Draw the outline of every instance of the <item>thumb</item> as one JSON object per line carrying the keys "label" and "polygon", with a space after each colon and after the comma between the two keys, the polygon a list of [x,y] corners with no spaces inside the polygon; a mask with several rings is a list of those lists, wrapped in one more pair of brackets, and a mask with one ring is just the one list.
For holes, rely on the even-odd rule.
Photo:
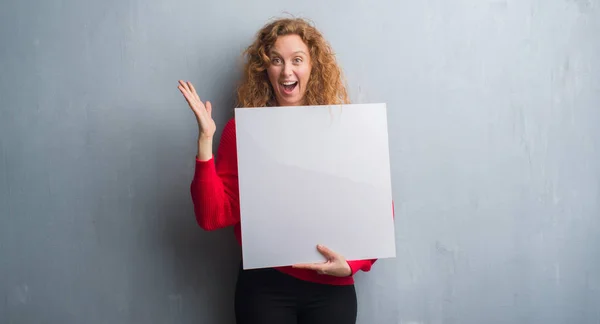
{"label": "thumb", "polygon": [[338,258],[336,253],[331,250],[328,248],[322,245],[318,245],[317,248],[319,252],[323,255],[329,260],[334,260]]}
{"label": "thumb", "polygon": [[207,100],[206,105],[206,109],[208,113],[209,117],[212,117],[212,106],[209,100],[208,102]]}

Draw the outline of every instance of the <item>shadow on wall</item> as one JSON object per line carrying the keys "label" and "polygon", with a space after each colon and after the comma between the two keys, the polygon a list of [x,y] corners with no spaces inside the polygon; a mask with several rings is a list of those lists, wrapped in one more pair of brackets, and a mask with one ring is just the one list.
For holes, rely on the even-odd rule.
{"label": "shadow on wall", "polygon": [[[232,228],[224,229],[214,232],[204,232],[195,222],[189,194],[184,196],[170,194],[160,207],[159,217],[164,218],[165,228],[164,244],[167,248],[164,258],[165,266],[173,268],[171,285],[173,292],[167,296],[170,314],[181,320],[189,320],[194,319],[200,322],[233,323],[233,306],[235,283],[240,257],[240,252],[234,237]],[[168,190],[173,193],[181,193],[181,187],[177,183],[175,190]]]}
{"label": "shadow on wall", "polygon": [[[132,260],[136,275],[144,277],[134,279],[135,285],[132,295],[142,300],[133,311],[137,320],[158,320],[162,318],[179,323],[195,322],[234,323],[234,293],[241,252],[233,233],[233,227],[211,232],[203,231],[196,222],[190,192],[190,187],[195,165],[197,126],[194,116],[181,95],[174,104],[177,113],[164,113],[159,116],[144,116],[148,119],[134,130],[137,134],[132,139],[140,154],[132,158],[131,164],[140,168],[134,172],[140,178],[131,180],[140,193],[133,201],[138,220],[134,225],[144,224],[136,230],[145,242],[145,259]],[[211,89],[226,89],[213,93],[206,90],[204,96],[210,99],[214,107],[233,107],[234,98],[230,95],[238,77],[237,70],[219,79]],[[213,112],[218,128],[216,136],[220,136],[225,121],[231,117],[232,108]],[[155,295],[150,300],[139,298],[145,295]],[[147,318],[147,313],[158,316],[154,318]],[[150,111],[161,112],[161,106]],[[159,269],[145,269],[149,265]],[[219,143],[219,138],[215,138],[215,144]],[[153,215],[144,220],[145,215]],[[153,305],[161,310],[152,309]]]}
{"label": "shadow on wall", "polygon": [[[157,152],[170,152],[174,154],[157,154],[157,170],[161,174],[174,176],[161,178],[158,195],[165,198],[160,200],[159,217],[165,221],[165,245],[169,248],[167,261],[174,270],[173,287],[177,288],[168,298],[170,315],[176,315],[175,319],[219,323],[234,323],[234,295],[236,279],[240,260],[241,250],[235,240],[232,227],[212,232],[207,232],[201,229],[196,222],[190,192],[190,185],[194,171],[195,163],[197,127],[195,117],[181,96],[181,109],[187,110],[189,123],[193,134],[172,134],[174,128],[166,128],[164,134],[159,135]],[[224,108],[212,113],[218,127],[214,150],[216,155],[221,132],[226,121],[233,116],[234,93],[239,71],[231,71],[215,81],[214,88],[218,91],[207,91],[198,95],[208,97],[214,107]]]}

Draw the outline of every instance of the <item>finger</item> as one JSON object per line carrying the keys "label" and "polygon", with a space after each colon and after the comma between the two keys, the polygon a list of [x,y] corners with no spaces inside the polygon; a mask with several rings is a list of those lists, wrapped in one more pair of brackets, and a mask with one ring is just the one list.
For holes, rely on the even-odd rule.
{"label": "finger", "polygon": [[318,271],[324,271],[326,267],[326,265],[324,264],[318,264],[312,263],[314,264],[296,264],[291,267],[298,269],[302,269]]}
{"label": "finger", "polygon": [[207,100],[205,107],[206,105],[206,110],[208,114],[209,117],[212,117],[212,106],[210,102],[208,101]]}
{"label": "finger", "polygon": [[183,94],[185,98],[188,103],[191,103],[189,99],[189,93],[184,87],[180,85],[179,87],[178,85],[178,88],[182,94]]}
{"label": "finger", "polygon": [[196,91],[192,83],[188,81],[188,85],[192,93],[198,100],[199,101],[201,101],[199,96]]}
{"label": "finger", "polygon": [[333,259],[337,259],[337,253],[322,245],[318,245],[317,247],[318,251],[328,259],[330,260]]}
{"label": "finger", "polygon": [[[193,103],[198,105],[200,107],[205,109],[204,105],[200,99],[192,83],[188,81],[184,82],[185,81],[181,81],[182,86],[186,89],[189,94],[189,98],[191,98]],[[203,109],[198,109],[201,110],[205,110]]]}
{"label": "finger", "polygon": [[183,93],[185,92],[186,93],[190,92],[185,88],[186,87],[180,84],[179,86],[178,84],[178,89]]}
{"label": "finger", "polygon": [[180,86],[179,88],[182,93],[187,101],[190,107],[199,120],[201,122],[205,122],[205,117],[207,116],[207,112],[205,109],[199,108],[197,107],[200,106],[201,108],[201,104],[202,103],[198,104],[195,98],[193,98],[192,94]]}
{"label": "finger", "polygon": [[189,91],[187,91],[184,87],[180,86],[179,85],[179,90],[181,91],[185,98],[188,103],[192,109],[195,103],[195,99],[192,96]]}
{"label": "finger", "polygon": [[185,81],[181,80],[179,82],[184,88],[185,89],[190,92],[191,92],[188,85]]}
{"label": "finger", "polygon": [[184,82],[181,82],[181,83],[178,87],[181,92],[186,96],[186,98],[190,104],[201,104],[201,102],[195,97],[191,91]]}
{"label": "finger", "polygon": [[179,80],[178,82],[180,87],[181,87],[185,90],[187,91],[187,86],[183,80]]}

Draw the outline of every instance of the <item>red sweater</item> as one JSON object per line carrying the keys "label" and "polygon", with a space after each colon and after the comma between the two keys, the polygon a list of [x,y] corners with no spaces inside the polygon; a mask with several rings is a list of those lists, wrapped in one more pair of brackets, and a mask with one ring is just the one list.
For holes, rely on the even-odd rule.
{"label": "red sweater", "polygon": [[[237,156],[235,121],[232,117],[227,123],[223,131],[216,156],[207,161],[201,161],[196,158],[195,172],[191,185],[191,192],[196,220],[201,228],[210,231],[232,226],[237,240],[241,246],[241,236]],[[353,275],[360,270],[369,271],[376,259],[366,260],[347,261],[352,271],[352,275],[347,277],[338,277],[319,274],[312,270],[296,269],[289,267],[276,267],[279,271],[303,280],[319,283],[337,285],[348,285],[354,283]]]}

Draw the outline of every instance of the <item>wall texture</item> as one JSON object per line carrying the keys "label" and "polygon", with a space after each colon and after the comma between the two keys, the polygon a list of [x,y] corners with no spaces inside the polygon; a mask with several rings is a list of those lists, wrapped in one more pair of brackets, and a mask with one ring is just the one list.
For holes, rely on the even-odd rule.
{"label": "wall texture", "polygon": [[345,70],[354,102],[384,102],[388,103],[394,195],[396,205],[398,258],[379,261],[370,273],[358,273],[359,323],[546,323],[600,323],[600,117],[600,2],[596,0],[513,0],[343,1],[121,1],[2,1],[0,11],[0,323],[233,323],[232,299],[239,252],[230,229],[206,234],[195,225],[188,189],[194,166],[196,122],[176,87],[178,78],[194,81],[202,96],[213,101],[219,127],[229,118],[241,52],[258,28],[272,17],[288,13],[312,19],[332,43]]}

